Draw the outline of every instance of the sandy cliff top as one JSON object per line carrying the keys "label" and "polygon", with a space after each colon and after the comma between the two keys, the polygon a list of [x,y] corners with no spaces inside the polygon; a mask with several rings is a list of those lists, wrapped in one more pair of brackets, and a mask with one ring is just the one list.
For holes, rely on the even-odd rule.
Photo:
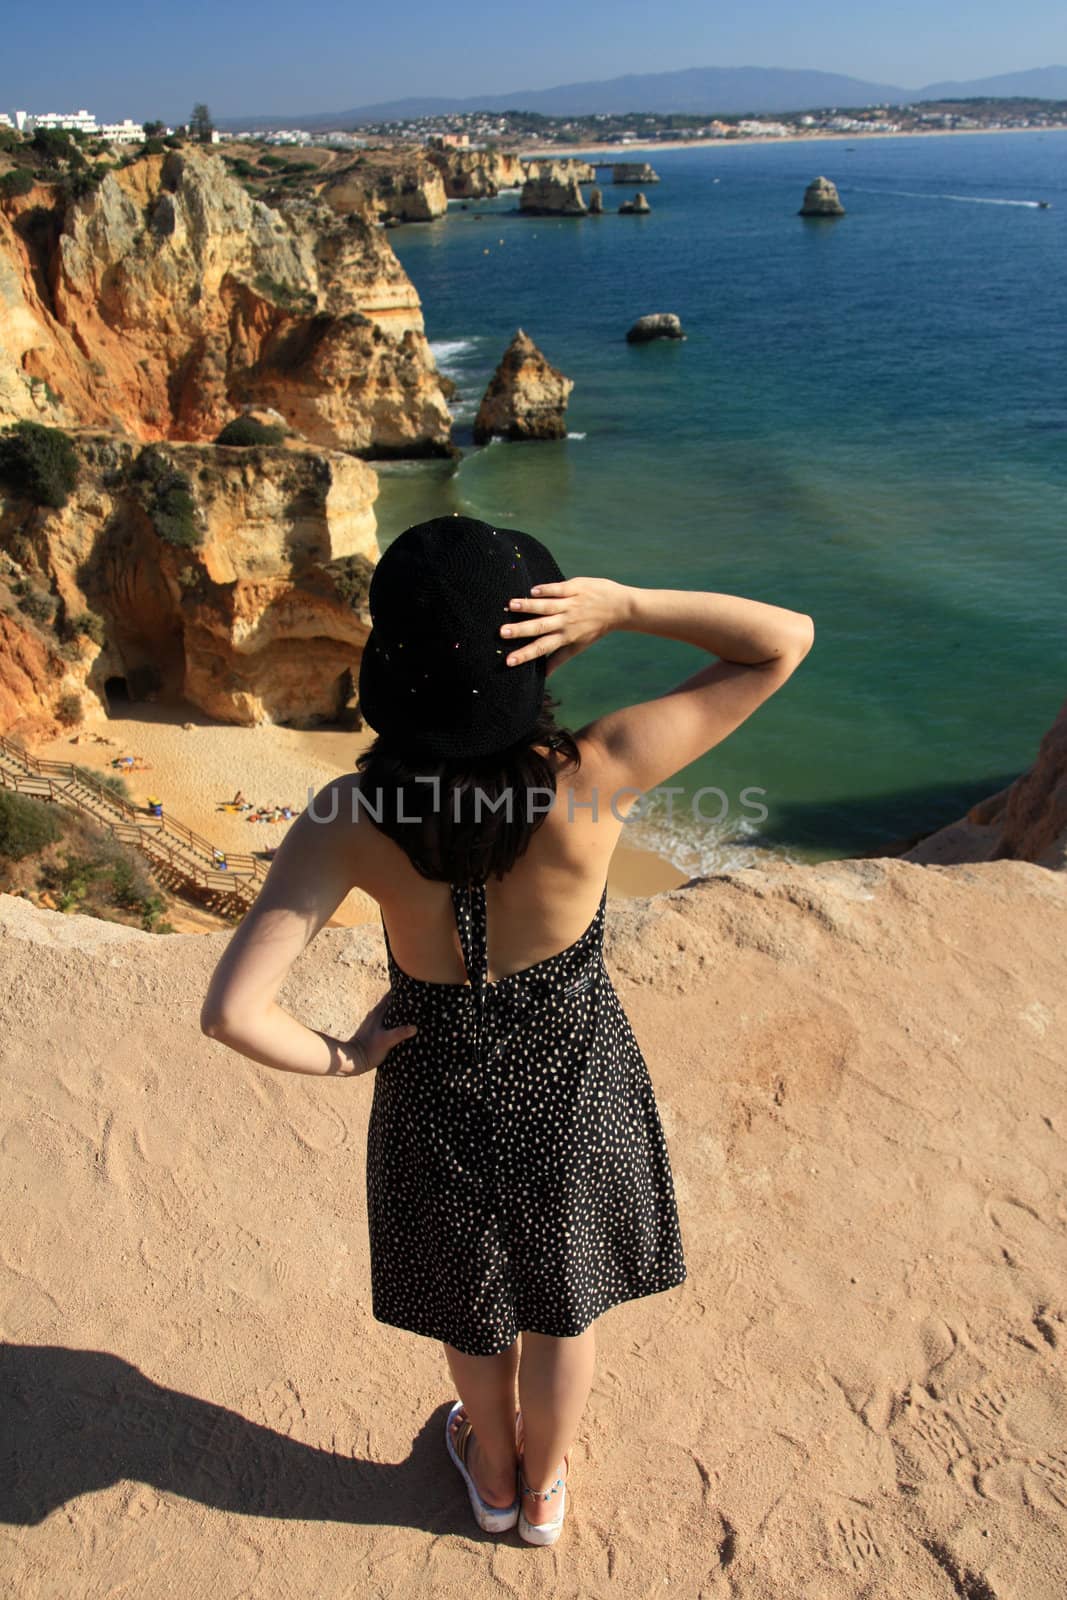
{"label": "sandy cliff top", "polygon": [[[363,1161],[371,1079],[325,1082],[260,1069],[198,1033],[199,1000],[228,935],[154,937],[0,896],[0,973],[5,1021],[0,1180],[4,1406],[14,1418],[15,1471],[2,1477],[4,1563],[20,1595],[133,1591],[145,1600],[171,1593],[175,1571],[217,1594],[443,1594],[648,1594],[819,1597],[1049,1597],[1067,1584],[1064,1233],[1067,876],[1015,860],[946,868],[886,860],[744,870],[608,909],[606,961],[650,1066],[673,1162],[689,1276],[680,1289],[615,1308],[598,1323],[598,1375],[576,1447],[565,1541],[544,1561],[509,1533],[487,1550],[440,1437],[452,1393],[439,1346],[375,1323],[370,1314]],[[325,929],[298,964],[281,999],[302,1019],[334,1032],[354,1026],[385,987],[384,953],[377,928]]]}

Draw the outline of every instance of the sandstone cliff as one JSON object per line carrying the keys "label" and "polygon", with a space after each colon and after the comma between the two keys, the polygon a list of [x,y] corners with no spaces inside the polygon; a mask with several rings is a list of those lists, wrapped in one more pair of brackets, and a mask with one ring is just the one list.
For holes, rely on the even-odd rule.
{"label": "sandstone cliff", "polygon": [[962,819],[933,833],[902,854],[901,859],[924,864],[945,864],[1013,859],[1029,861],[1054,870],[1067,871],[1067,701],[1044,736],[1032,768],[1002,790],[974,805]]}
{"label": "sandstone cliff", "polygon": [[430,149],[427,157],[440,171],[447,197],[451,199],[479,199],[495,197],[501,190],[520,188],[528,174],[517,154],[496,151],[442,150]]}
{"label": "sandstone cliff", "polygon": [[578,177],[572,173],[563,172],[528,177],[523,185],[520,198],[520,210],[531,215],[584,215],[588,208],[582,195]]}
{"label": "sandstone cliff", "polygon": [[367,220],[388,217],[406,221],[427,221],[446,214],[448,193],[442,173],[426,153],[419,151],[387,162],[370,155],[361,158],[350,168],[330,179],[320,191],[320,198],[340,215],[357,215]]}
{"label": "sandstone cliff", "polygon": [[147,157],[106,177],[95,192],[63,209],[57,191],[39,184],[29,195],[0,201],[0,421],[30,416],[65,426],[105,426],[139,439],[211,439],[239,405],[272,405],[315,444],[369,455],[444,453],[452,422],[424,333],[417,294],[381,232],[357,216],[342,218],[318,201],[288,201],[277,210],[251,198],[214,155],[194,149]]}
{"label": "sandstone cliff", "polygon": [[656,183],[660,181],[659,176],[648,162],[613,163],[612,172],[612,182],[616,185],[624,185]]}
{"label": "sandstone cliff", "polygon": [[518,329],[485,392],[474,425],[475,443],[484,443],[494,436],[515,440],[555,439],[566,437],[565,408],[574,383],[551,365],[525,332]]}
{"label": "sandstone cliff", "polygon": [[594,164],[569,157],[550,157],[548,158],[522,158],[522,164],[527,178],[544,179],[568,183],[572,180],[580,184],[590,184],[596,181],[596,168]]}
{"label": "sandstone cliff", "polygon": [[[109,679],[121,683],[133,699],[144,693],[185,697],[211,716],[233,723],[328,721],[341,714],[369,627],[364,591],[378,553],[373,505],[377,475],[357,457],[303,445],[246,449],[169,443],[142,449],[128,441],[88,433],[75,436],[81,463],[78,485],[65,508],[53,511],[0,495],[0,546],[31,593],[55,605],[55,617],[35,625],[12,605],[0,654],[0,730],[29,738],[55,733],[61,696],[78,692],[84,715],[109,708]],[[73,620],[89,612],[99,620],[98,639],[74,631]]]}
{"label": "sandstone cliff", "polygon": [[[648,1064],[669,1147],[689,1277],[677,1290],[618,1305],[597,1322],[597,1383],[578,1432],[564,1540],[568,1595],[662,1594],[788,1600],[1050,1600],[1065,1589],[1067,1525],[1063,1488],[1065,1305],[1063,1168],[1067,877],[1016,861],[946,869],[887,860],[733,871],[642,902],[608,901],[604,959]],[[278,1573],[299,1573],[299,1592],[339,1597],[387,1586],[366,1574],[428,1572],[427,1593],[547,1593],[514,1533],[491,1545],[492,1570],[471,1581],[481,1545],[464,1491],[439,1442],[450,1395],[438,1345],[372,1318],[363,1162],[374,1079],[320,1080],[264,1069],[199,1034],[199,1005],[230,934],[154,936],[0,897],[4,1031],[0,1122],[5,1318],[0,1404],[5,1418],[4,1569],[19,1600],[111,1593],[163,1600],[195,1548],[197,1585],[216,1595],[279,1596]],[[280,1002],[309,1026],[346,1037],[388,987],[381,929],[323,930],[284,983]],[[635,1462],[648,1463],[634,1515]]]}
{"label": "sandstone cliff", "polygon": [[845,212],[834,183],[825,177],[817,177],[807,186],[799,213],[803,216],[844,216]]}

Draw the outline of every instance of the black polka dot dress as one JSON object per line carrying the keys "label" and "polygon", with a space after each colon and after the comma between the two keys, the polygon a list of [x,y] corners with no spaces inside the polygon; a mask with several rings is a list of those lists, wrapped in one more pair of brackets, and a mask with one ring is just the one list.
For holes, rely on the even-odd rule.
{"label": "black polka dot dress", "polygon": [[487,982],[485,886],[450,886],[469,984],[424,981],[402,972],[393,956],[383,918],[391,992],[382,1025],[418,1024],[417,1034],[394,1047],[376,1073],[368,1130],[366,1174],[373,1316],[381,1322],[449,1343],[467,1354],[492,1355],[507,1349],[523,1329],[561,1337],[579,1335],[607,1308],[684,1283],[686,1271],[668,1151],[647,1066],[602,959],[607,887],[588,929],[566,950],[493,983]]}

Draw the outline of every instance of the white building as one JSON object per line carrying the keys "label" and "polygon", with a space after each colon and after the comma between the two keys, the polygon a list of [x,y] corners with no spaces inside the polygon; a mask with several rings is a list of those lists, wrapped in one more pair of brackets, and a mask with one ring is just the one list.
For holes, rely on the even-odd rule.
{"label": "white building", "polygon": [[28,127],[32,130],[43,128],[58,128],[80,131],[90,134],[98,133],[97,117],[84,109],[71,113],[50,113],[29,115],[26,120]]}
{"label": "white building", "polygon": [[99,138],[111,143],[128,144],[144,142],[145,136],[142,125],[135,123],[131,118],[125,118],[122,123],[102,124],[99,129]]}

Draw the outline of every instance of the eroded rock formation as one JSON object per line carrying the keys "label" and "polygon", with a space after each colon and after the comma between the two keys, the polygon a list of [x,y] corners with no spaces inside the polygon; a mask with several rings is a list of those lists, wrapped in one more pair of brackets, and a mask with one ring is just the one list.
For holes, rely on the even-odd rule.
{"label": "eroded rock formation", "polygon": [[241,404],[270,405],[317,445],[367,454],[427,454],[447,452],[451,420],[424,332],[418,296],[382,233],[357,215],[341,217],[320,201],[292,200],[275,209],[251,198],[214,155],[194,149],[145,158],[107,176],[93,194],[64,208],[57,190],[45,185],[0,204],[0,421],[27,416],[64,426],[105,426],[139,439],[209,440]]}
{"label": "eroded rock formation", "polygon": [[612,168],[612,184],[621,185],[656,183],[660,181],[659,176],[647,162],[615,163]]}
{"label": "eroded rock formation", "polygon": [[588,203],[589,214],[603,214],[603,197],[602,190],[598,187],[593,187],[590,192]]}
{"label": "eroded rock formation", "polygon": [[479,199],[495,197],[502,190],[520,188],[528,175],[518,155],[513,153],[451,149],[430,149],[427,153],[429,160],[436,166],[442,177],[446,196],[450,199]]}
{"label": "eroded rock formation", "polygon": [[484,443],[494,436],[515,440],[559,439],[566,436],[565,410],[574,382],[551,365],[525,332],[519,328],[504,355],[485,393],[474,424],[475,443]]}
{"label": "eroded rock formation", "polygon": [[643,316],[636,321],[627,332],[627,343],[642,343],[660,339],[682,339],[686,337],[678,316],[674,314],[658,313]]}
{"label": "eroded rock formation", "polygon": [[618,208],[619,214],[645,214],[650,212],[651,208],[646,196],[642,192],[638,192],[631,201],[624,201]]}
{"label": "eroded rock formation", "polygon": [[[377,485],[374,470],[353,456],[301,444],[247,449],[171,443],[141,447],[112,435],[75,434],[80,461],[79,481],[66,507],[51,511],[12,497],[0,498],[0,543],[17,578],[56,604],[55,622],[34,625],[13,607],[0,652],[0,729],[28,737],[53,733],[59,697],[72,690],[81,694],[83,714],[106,709],[108,678],[148,684],[162,696],[183,695],[213,717],[236,723],[331,720],[341,709],[370,624],[364,593],[378,555],[373,503]],[[102,643],[84,635],[59,643],[74,619],[87,612],[99,619]]]}
{"label": "eroded rock formation", "polygon": [[806,188],[802,205],[798,214],[804,216],[845,216],[845,209],[839,198],[836,187],[833,182],[821,176],[813,180]]}
{"label": "eroded rock formation", "polygon": [[1024,860],[1059,871],[1067,870],[1067,700],[1043,738],[1032,768],[1005,788],[975,804],[960,820],[936,831],[902,854],[901,859],[922,864],[942,865],[1003,859]]}
{"label": "eroded rock formation", "polygon": [[327,183],[320,192],[320,198],[340,215],[356,215],[366,219],[392,217],[404,221],[426,221],[444,215],[447,210],[447,194],[442,172],[426,153],[419,151],[408,155],[400,162],[376,162],[370,157],[365,157]]}
{"label": "eroded rock formation", "polygon": [[529,177],[524,183],[520,200],[520,211],[532,215],[585,215],[588,209],[581,192],[578,178],[572,174]]}
{"label": "eroded rock formation", "polygon": [[527,178],[552,179],[565,182],[573,178],[580,184],[589,184],[596,181],[596,168],[593,164],[570,157],[549,157],[547,158],[522,158],[522,164]]}

